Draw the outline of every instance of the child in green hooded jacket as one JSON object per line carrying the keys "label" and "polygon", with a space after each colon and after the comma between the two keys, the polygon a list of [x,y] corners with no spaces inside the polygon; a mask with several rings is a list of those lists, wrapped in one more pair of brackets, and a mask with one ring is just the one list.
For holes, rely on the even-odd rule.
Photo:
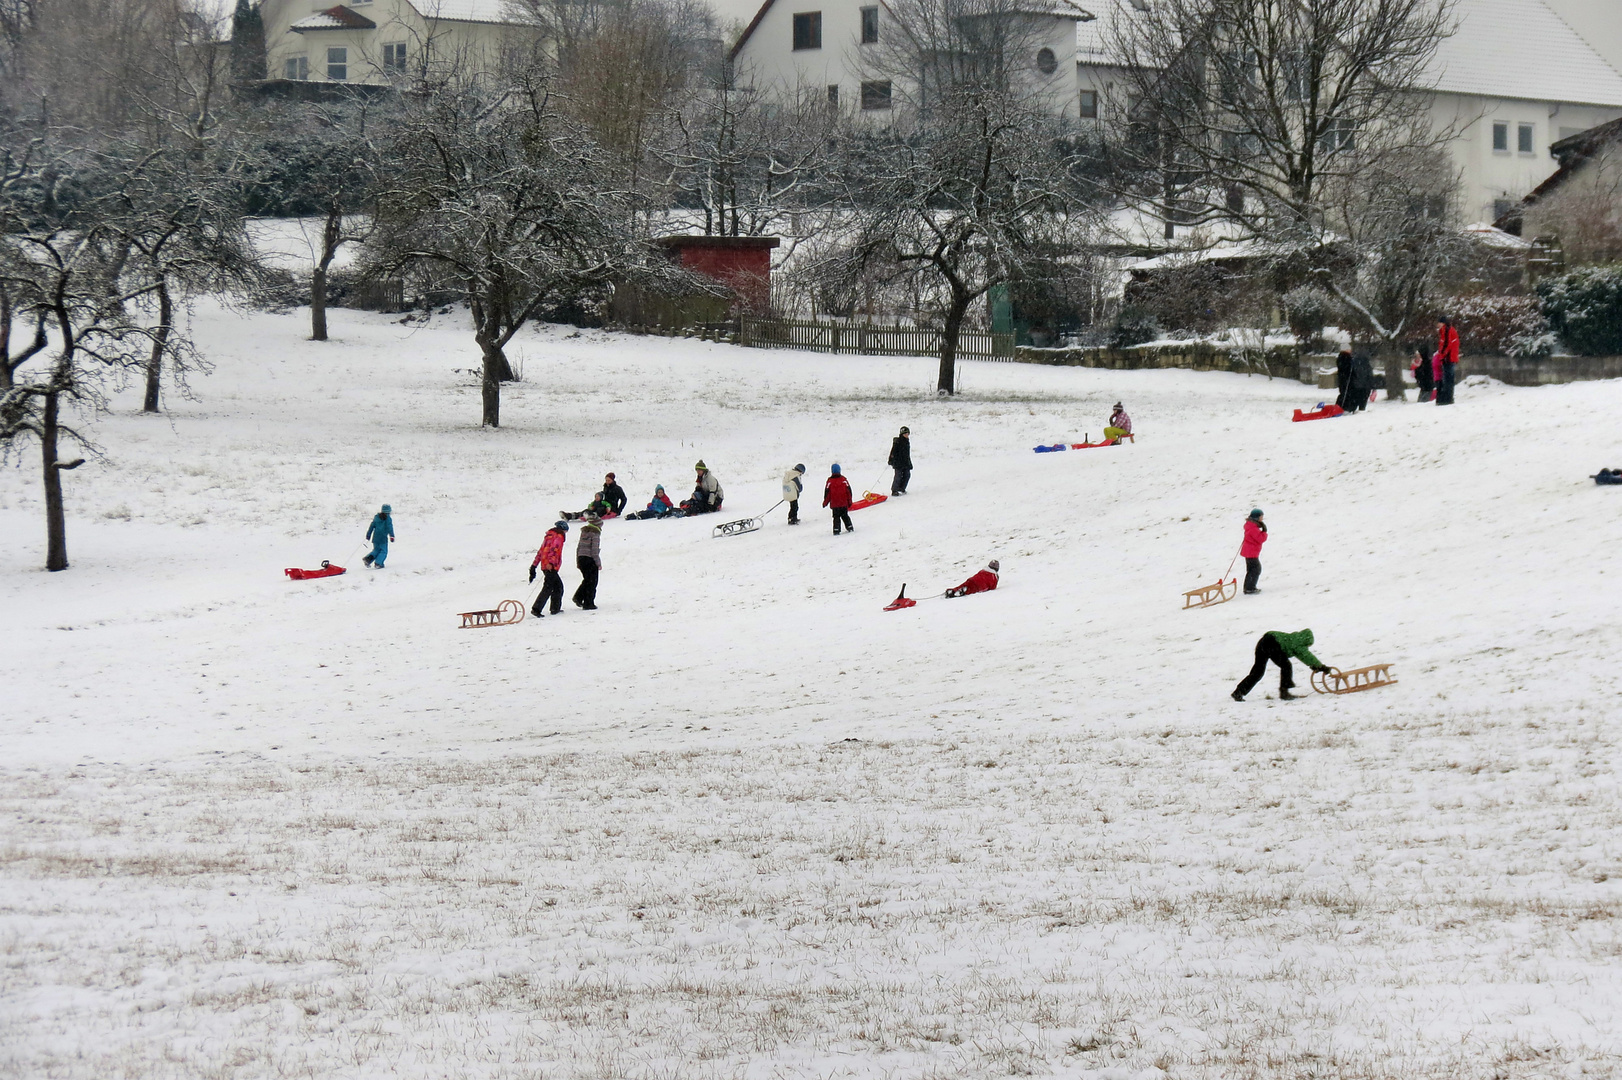
{"label": "child in green hooded jacket", "polygon": [[1270,661],[1280,667],[1280,698],[1287,700],[1298,696],[1289,693],[1294,684],[1291,658],[1299,659],[1316,671],[1328,671],[1328,666],[1321,663],[1310,651],[1314,636],[1310,628],[1295,632],[1269,631],[1258,640],[1255,649],[1255,662],[1249,673],[1238,685],[1231,695],[1234,700],[1241,702],[1262,678]]}

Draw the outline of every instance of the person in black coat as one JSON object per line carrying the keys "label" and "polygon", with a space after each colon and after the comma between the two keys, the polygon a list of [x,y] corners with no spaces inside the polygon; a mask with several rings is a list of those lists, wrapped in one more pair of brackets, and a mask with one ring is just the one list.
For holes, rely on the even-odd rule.
{"label": "person in black coat", "polygon": [[1423,403],[1432,400],[1435,387],[1431,356],[1425,349],[1417,345],[1410,345],[1410,352],[1415,356],[1411,367],[1419,392],[1418,400]]}
{"label": "person in black coat", "polygon": [[1337,357],[1336,372],[1336,378],[1337,396],[1335,404],[1343,409],[1347,409],[1347,399],[1353,365],[1352,353],[1349,348],[1340,351]]}
{"label": "person in black coat", "polygon": [[894,470],[891,495],[905,495],[912,468],[912,463],[910,455],[910,428],[902,426],[899,434],[893,441],[888,461],[889,466]]}
{"label": "person in black coat", "polygon": [[615,474],[611,472],[605,475],[605,482],[599,498],[608,504],[609,512],[617,515],[622,513],[628,501],[626,493],[616,482]]}
{"label": "person in black coat", "polygon": [[1343,407],[1348,413],[1365,410],[1374,387],[1374,378],[1370,359],[1366,353],[1359,353],[1352,357],[1350,375]]}

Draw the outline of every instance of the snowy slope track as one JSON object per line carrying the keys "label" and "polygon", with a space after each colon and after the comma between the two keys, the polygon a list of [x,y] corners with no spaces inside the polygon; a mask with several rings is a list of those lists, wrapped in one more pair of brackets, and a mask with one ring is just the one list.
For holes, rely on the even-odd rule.
{"label": "snowy slope track", "polygon": [[[502,430],[481,432],[466,329],[334,311],[334,342],[308,343],[301,319],[200,308],[196,335],[217,369],[161,419],[120,406],[95,433],[111,455],[68,480],[70,571],[46,575],[35,469],[0,473],[0,605],[9,675],[0,722],[0,1074],[21,1076],[814,1077],[1360,1078],[1622,1076],[1622,840],[1618,840],[1618,493],[1586,477],[1622,460],[1622,383],[1519,389],[1467,382],[1454,409],[1380,402],[1358,417],[1291,424],[1322,392],[1265,377],[964,364],[966,394],[935,401],[930,360],[819,356],[545,328],[519,338],[524,381],[505,391]],[[702,457],[727,489],[721,519],[606,523],[599,609],[465,634],[455,614],[525,595],[528,564],[558,509],[582,507],[610,469],[640,509],[658,482],[682,499]],[[1272,672],[1243,704],[1227,699],[1262,631],[1306,628],[1329,665],[1393,664],[1400,683],[1363,694],[1280,702]],[[888,442],[902,423],[914,433],[911,493],[857,514],[855,535],[835,537],[818,501],[832,461],[862,490],[888,491]],[[1182,595],[1228,566],[1250,506],[1268,513],[1261,595],[1185,612]],[[802,523],[713,541],[715,521],[762,513],[793,462],[808,464]],[[991,557],[1003,566],[996,592],[885,614],[902,581],[920,598],[961,580]],[[1031,446],[1099,434],[1114,400],[1126,401],[1139,441],[1096,453],[1031,454]],[[380,502],[394,506],[397,538],[383,572],[344,561]],[[280,571],[327,558],[352,568],[342,577],[289,583]]]}

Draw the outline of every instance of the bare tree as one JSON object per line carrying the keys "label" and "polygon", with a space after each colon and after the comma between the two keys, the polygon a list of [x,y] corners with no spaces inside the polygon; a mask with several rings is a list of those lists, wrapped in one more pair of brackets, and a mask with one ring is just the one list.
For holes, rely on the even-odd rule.
{"label": "bare tree", "polygon": [[362,255],[370,273],[419,271],[452,285],[468,303],[483,360],[482,413],[485,426],[500,426],[500,383],[513,377],[504,349],[516,333],[547,307],[607,281],[631,260],[629,193],[604,185],[608,170],[603,157],[579,123],[562,114],[548,77],[532,69],[518,73],[498,91],[485,80],[468,80],[412,102],[397,123],[397,134],[386,149],[392,172],[376,196],[376,228]]}
{"label": "bare tree", "polygon": [[65,410],[92,411],[102,408],[108,383],[146,360],[153,332],[130,318],[127,308],[146,291],[146,286],[127,287],[122,279],[128,243],[106,224],[111,218],[104,193],[117,187],[118,173],[132,166],[129,160],[81,148],[61,150],[43,135],[9,130],[0,139],[0,235],[6,248],[7,292],[22,307],[13,313],[36,326],[34,342],[8,371],[8,384],[0,392],[0,443],[9,455],[31,436],[39,441],[47,525],[47,570],[58,571],[68,567],[61,472],[78,467],[84,459],[62,460],[60,453],[64,440],[90,446],[83,433],[64,416]]}
{"label": "bare tree", "polygon": [[1453,134],[1432,124],[1429,95],[1438,45],[1451,31],[1450,0],[1156,0],[1141,17],[1113,23],[1113,48],[1122,66],[1122,88],[1107,105],[1121,134],[1112,151],[1137,181],[1124,189],[1129,198],[1173,225],[1227,224],[1226,235],[1311,245],[1331,226],[1327,188],[1415,152],[1442,148]]}
{"label": "bare tree", "polygon": [[1058,250],[1084,250],[1086,226],[1095,195],[1081,179],[1087,154],[1057,111],[1049,83],[1027,62],[1036,45],[1060,27],[1073,26],[1015,0],[899,0],[890,8],[898,27],[883,46],[865,93],[877,95],[878,73],[889,72],[882,92],[892,96],[893,123],[880,128],[864,113],[845,144],[846,197],[852,209],[853,241],[843,254],[848,263],[870,267],[891,266],[895,274],[923,278],[938,299],[943,329],[937,387],[941,394],[953,394],[959,337],[972,305],[993,289],[1040,271]]}

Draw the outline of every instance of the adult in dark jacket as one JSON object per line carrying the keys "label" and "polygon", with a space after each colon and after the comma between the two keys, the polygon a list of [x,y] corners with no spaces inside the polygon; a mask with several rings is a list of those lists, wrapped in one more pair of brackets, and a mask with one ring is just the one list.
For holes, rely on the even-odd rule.
{"label": "adult in dark jacket", "polygon": [[577,607],[587,610],[596,610],[595,598],[601,567],[600,553],[601,525],[598,515],[587,513],[577,546],[577,567],[582,575],[582,581],[572,598]]}
{"label": "adult in dark jacket", "polygon": [[1351,368],[1345,401],[1342,406],[1347,412],[1355,412],[1365,410],[1374,387],[1374,377],[1370,359],[1366,353],[1358,353],[1352,357]]}
{"label": "adult in dark jacket", "polygon": [[604,486],[599,496],[600,499],[608,504],[610,512],[617,515],[623,513],[628,500],[626,493],[616,482],[615,474],[611,472],[606,474]]}
{"label": "adult in dark jacket", "polygon": [[1337,357],[1336,370],[1336,382],[1337,392],[1336,405],[1343,409],[1347,408],[1347,400],[1353,366],[1353,359],[1351,351],[1347,348],[1340,351]]}
{"label": "adult in dark jacket", "polygon": [[893,441],[888,461],[889,466],[894,470],[891,495],[905,495],[913,466],[910,454],[910,428],[902,426],[899,434]]}
{"label": "adult in dark jacket", "polygon": [[821,506],[832,509],[833,527],[833,535],[840,535],[842,526],[851,533],[855,531],[848,512],[853,499],[852,492],[847,479],[842,475],[840,465],[836,464],[831,465],[831,474],[825,484],[825,493]]}
{"label": "adult in dark jacket", "polygon": [[1291,658],[1299,659],[1316,671],[1329,670],[1309,651],[1315,637],[1309,628],[1293,633],[1270,630],[1258,640],[1255,650],[1255,661],[1251,670],[1230,695],[1235,701],[1242,701],[1265,674],[1268,662],[1276,663],[1280,669],[1280,699],[1289,699],[1296,697],[1290,691],[1294,684]]}

